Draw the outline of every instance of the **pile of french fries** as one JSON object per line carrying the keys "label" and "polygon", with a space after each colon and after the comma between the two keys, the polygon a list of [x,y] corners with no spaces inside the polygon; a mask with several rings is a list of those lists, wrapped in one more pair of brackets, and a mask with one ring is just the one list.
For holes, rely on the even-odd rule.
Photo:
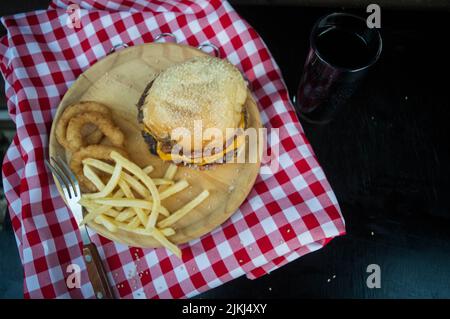
{"label": "pile of french fries", "polygon": [[[102,225],[111,232],[115,232],[120,229],[142,235],[151,236],[181,259],[181,250],[167,238],[175,234],[175,230],[171,226],[189,213],[209,196],[209,190],[204,190],[194,198],[179,209],[170,213],[161,203],[161,201],[185,189],[190,185],[183,179],[176,181],[174,179],[177,169],[176,165],[171,164],[162,178],[153,178],[149,175],[153,170],[152,165],[142,168],[113,150],[110,156],[116,165],[112,165],[107,162],[93,158],[87,158],[83,160],[83,173],[97,188],[99,192],[82,195],[80,202],[86,211],[82,224],[96,223]],[[97,172],[109,174],[109,179],[105,184]]]}

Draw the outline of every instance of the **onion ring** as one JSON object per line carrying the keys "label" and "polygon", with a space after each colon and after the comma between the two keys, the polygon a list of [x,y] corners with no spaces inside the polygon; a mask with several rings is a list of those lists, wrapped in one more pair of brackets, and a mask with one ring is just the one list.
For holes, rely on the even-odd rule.
{"label": "onion ring", "polygon": [[86,147],[82,148],[73,154],[70,163],[70,167],[76,176],[83,192],[96,192],[97,190],[96,186],[83,174],[83,166],[82,161],[86,158],[94,158],[104,160],[112,160],[109,154],[113,151],[116,151],[127,158],[128,154],[121,148],[111,146],[103,145],[91,145]]}
{"label": "onion ring", "polygon": [[[96,102],[86,101],[70,105],[64,111],[56,125],[56,137],[58,141],[64,148],[69,149],[70,147],[66,137],[67,129],[68,124],[72,117],[87,112],[95,112],[102,113],[106,117],[110,117],[111,113],[110,109],[106,106]],[[100,142],[103,137],[103,133],[97,129],[97,130],[86,136],[85,141],[86,139],[87,144],[96,144]]]}
{"label": "onion ring", "polygon": [[99,144],[104,136],[102,132],[96,128],[94,131],[84,137],[86,144],[87,145]]}
{"label": "onion ring", "polygon": [[104,117],[102,113],[96,112],[87,112],[82,114],[77,115],[70,119],[69,123],[67,127],[66,136],[69,147],[69,149],[73,152],[78,150],[85,145],[83,145],[83,139],[81,131],[82,127],[86,124],[91,123],[95,124],[98,128],[111,142],[114,146],[118,147],[122,146],[125,138],[122,132],[119,127],[117,127],[111,119],[107,117]]}

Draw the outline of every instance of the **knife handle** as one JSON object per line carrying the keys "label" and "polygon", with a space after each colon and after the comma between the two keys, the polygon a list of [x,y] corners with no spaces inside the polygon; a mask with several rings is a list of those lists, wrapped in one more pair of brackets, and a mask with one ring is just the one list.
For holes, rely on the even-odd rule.
{"label": "knife handle", "polygon": [[87,269],[89,278],[91,283],[93,287],[96,298],[101,299],[114,299],[114,296],[110,286],[109,285],[107,276],[103,266],[102,261],[99,254],[96,246],[92,243],[83,246],[83,257],[86,264]]}

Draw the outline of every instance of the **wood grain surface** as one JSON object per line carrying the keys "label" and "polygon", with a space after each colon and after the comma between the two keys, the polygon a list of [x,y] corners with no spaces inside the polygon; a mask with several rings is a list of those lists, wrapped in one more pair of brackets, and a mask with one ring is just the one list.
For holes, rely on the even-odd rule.
{"label": "wood grain surface", "polygon": [[[55,124],[67,106],[80,101],[97,101],[109,106],[113,112],[114,121],[126,135],[125,146],[131,159],[142,167],[152,164],[155,168],[151,177],[162,177],[169,164],[150,154],[147,145],[142,137],[138,122],[136,105],[147,84],[162,70],[173,64],[184,61],[194,56],[205,55],[205,53],[192,47],[168,43],[160,44],[146,44],[125,49],[110,55],[98,62],[82,74],[66,93],[57,110],[50,135],[50,146],[49,151],[51,156],[64,156],[69,162],[71,154],[61,147],[54,136]],[[228,219],[240,206],[251,190],[259,171],[260,163],[229,163],[221,165],[215,165],[210,169],[202,171],[182,166],[178,170],[174,180],[186,179],[191,184],[189,188],[162,201],[163,205],[172,212],[184,205],[206,188],[210,192],[210,196],[186,216],[173,225],[177,233],[169,239],[177,244],[184,243],[208,233]],[[151,237],[132,233],[122,230],[112,233],[101,225],[90,222],[89,226],[100,234],[114,241],[138,247],[160,247],[159,243]],[[249,127],[260,128],[261,123],[258,109],[249,91],[245,107],[249,112]]]}

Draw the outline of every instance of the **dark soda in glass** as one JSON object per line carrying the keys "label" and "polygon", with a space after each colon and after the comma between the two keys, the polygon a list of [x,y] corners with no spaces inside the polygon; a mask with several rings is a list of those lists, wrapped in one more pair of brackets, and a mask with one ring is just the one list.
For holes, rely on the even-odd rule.
{"label": "dark soda in glass", "polygon": [[332,14],[320,20],[315,26],[312,32],[310,41],[311,43],[296,97],[296,107],[301,118],[313,123],[326,123],[330,121],[339,109],[355,91],[361,79],[366,73],[367,68],[377,60],[381,50],[381,38],[378,32],[367,28],[363,19],[356,16],[344,14]]}

